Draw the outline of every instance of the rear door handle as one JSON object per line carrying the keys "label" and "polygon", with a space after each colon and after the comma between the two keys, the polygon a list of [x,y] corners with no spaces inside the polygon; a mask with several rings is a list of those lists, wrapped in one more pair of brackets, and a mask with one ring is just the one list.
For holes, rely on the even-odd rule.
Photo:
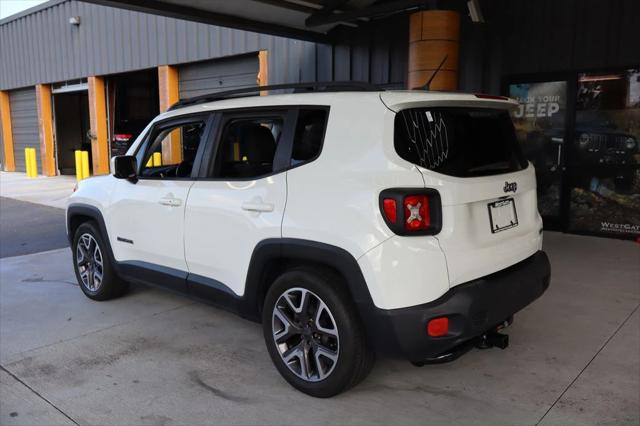
{"label": "rear door handle", "polygon": [[182,204],[182,200],[175,198],[168,197],[164,197],[159,200],[159,204],[167,206],[176,207],[180,206]]}
{"label": "rear door handle", "polygon": [[241,206],[242,210],[257,212],[272,212],[274,209],[274,205],[269,203],[264,203],[260,198],[256,198],[249,202],[244,202]]}

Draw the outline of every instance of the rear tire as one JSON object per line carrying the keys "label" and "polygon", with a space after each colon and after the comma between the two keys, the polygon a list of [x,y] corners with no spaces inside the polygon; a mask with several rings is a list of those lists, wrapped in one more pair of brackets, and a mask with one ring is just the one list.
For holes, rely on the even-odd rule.
{"label": "rear tire", "polygon": [[354,386],[366,377],[374,364],[374,353],[368,348],[363,327],[349,294],[337,276],[325,270],[305,267],[293,269],[279,276],[268,291],[265,299],[262,319],[265,342],[272,360],[281,375],[295,388],[311,396],[324,398],[336,395]]}
{"label": "rear tire", "polygon": [[74,269],[79,286],[87,297],[99,301],[108,300],[120,296],[125,292],[127,285],[116,275],[113,265],[113,260],[105,242],[95,223],[91,222],[84,222],[77,229],[74,236],[72,248]]}

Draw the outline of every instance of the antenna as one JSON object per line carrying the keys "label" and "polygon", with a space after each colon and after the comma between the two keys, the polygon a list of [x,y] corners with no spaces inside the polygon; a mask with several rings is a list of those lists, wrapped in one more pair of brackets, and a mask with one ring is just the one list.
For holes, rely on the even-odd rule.
{"label": "antenna", "polygon": [[422,86],[417,88],[417,89],[422,90],[430,90],[430,85],[435,77],[441,69],[446,61],[449,55],[445,55],[441,62],[431,76],[427,82]]}

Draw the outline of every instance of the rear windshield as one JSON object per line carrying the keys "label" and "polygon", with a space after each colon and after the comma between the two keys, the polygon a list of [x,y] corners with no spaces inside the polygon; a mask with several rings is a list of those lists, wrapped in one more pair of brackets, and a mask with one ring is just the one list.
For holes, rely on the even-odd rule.
{"label": "rear windshield", "polygon": [[430,170],[443,174],[458,177],[476,177],[514,172],[526,168],[527,164],[517,143],[513,126],[508,112],[504,110],[472,108],[415,108],[400,111],[396,116],[394,143],[396,151],[403,159]]}

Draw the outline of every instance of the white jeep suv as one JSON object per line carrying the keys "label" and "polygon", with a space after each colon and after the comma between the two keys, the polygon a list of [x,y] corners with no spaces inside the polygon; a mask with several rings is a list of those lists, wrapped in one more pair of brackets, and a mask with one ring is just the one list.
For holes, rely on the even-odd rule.
{"label": "white jeep suv", "polygon": [[534,168],[521,156],[508,111],[517,104],[508,98],[482,95],[420,91],[330,90],[279,95],[232,97],[212,95],[182,101],[152,121],[123,156],[112,159],[113,174],[81,181],[67,208],[67,224],[77,278],[85,295],[99,301],[122,295],[128,281],[168,287],[235,312],[248,319],[262,323],[266,345],[275,366],[292,386],[312,396],[329,397],[357,384],[371,369],[375,353],[398,355],[416,364],[453,360],[472,346],[507,346],[506,336],[496,331],[511,322],[512,316],[541,295],[549,286],[550,266],[542,247],[542,221],[538,212]]}

